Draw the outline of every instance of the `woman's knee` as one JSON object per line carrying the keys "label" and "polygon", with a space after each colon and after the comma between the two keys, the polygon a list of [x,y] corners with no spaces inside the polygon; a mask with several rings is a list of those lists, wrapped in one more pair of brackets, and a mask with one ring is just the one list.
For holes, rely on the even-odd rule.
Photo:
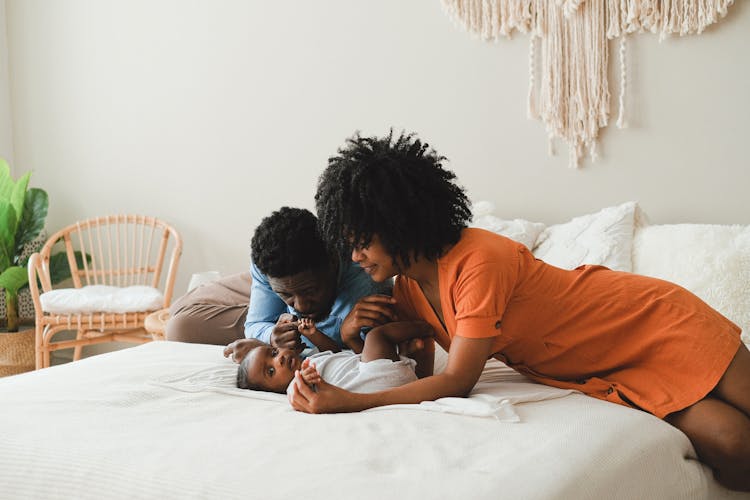
{"label": "woman's knee", "polygon": [[206,331],[204,324],[200,318],[186,314],[178,314],[171,317],[168,321],[165,328],[165,336],[167,340],[172,341],[195,343],[205,343]]}
{"label": "woman's knee", "polygon": [[750,425],[734,426],[730,428],[724,428],[714,433],[714,451],[723,463],[742,466],[746,469],[750,469]]}
{"label": "woman's knee", "polygon": [[734,466],[738,464],[750,464],[750,419],[742,411],[723,401],[712,397],[708,397],[683,410],[667,416],[665,420],[685,433],[693,444],[701,460],[713,467]]}
{"label": "woman's knee", "polygon": [[173,341],[219,345],[225,345],[239,338],[244,338],[244,322],[239,314],[207,316],[203,314],[193,314],[189,311],[184,310],[170,318],[166,325],[165,336],[167,340]]}
{"label": "woman's knee", "polygon": [[699,443],[695,443],[699,458],[712,468],[716,479],[727,488],[744,491],[750,490],[750,424],[746,422],[735,422],[735,425],[716,425],[710,432],[708,438]]}

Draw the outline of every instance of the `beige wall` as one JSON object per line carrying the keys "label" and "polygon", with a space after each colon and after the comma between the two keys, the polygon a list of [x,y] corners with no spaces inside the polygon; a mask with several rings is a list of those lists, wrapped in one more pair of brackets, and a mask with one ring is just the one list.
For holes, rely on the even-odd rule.
{"label": "beige wall", "polygon": [[548,157],[544,125],[526,118],[528,38],[520,36],[493,45],[478,41],[449,21],[438,0],[333,0],[285,2],[232,0],[6,0],[15,172],[33,169],[32,183],[50,192],[50,229],[83,217],[113,212],[137,212],[157,215],[176,225],[186,240],[178,287],[184,289],[192,272],[214,269],[226,274],[247,268],[251,233],[262,217],[283,204],[312,208],[315,183],[328,158],[357,128],[367,134],[383,134],[390,126],[416,131],[446,157],[473,198],[494,200],[501,214],[552,223],[631,199],[638,200],[654,222],[750,223],[748,117],[750,113],[750,4],[738,0],[726,19],[701,36],[673,38],[659,44],[655,35],[637,35],[630,44],[629,130],[604,130],[600,162],[569,170],[564,145],[556,157]]}
{"label": "beige wall", "polygon": [[8,67],[7,31],[6,28],[5,0],[0,0],[0,157],[9,162],[13,168],[12,114],[10,99],[10,93]]}

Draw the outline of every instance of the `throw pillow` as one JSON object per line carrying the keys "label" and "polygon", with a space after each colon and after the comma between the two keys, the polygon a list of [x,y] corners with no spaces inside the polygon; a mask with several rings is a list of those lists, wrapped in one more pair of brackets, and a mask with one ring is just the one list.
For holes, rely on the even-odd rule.
{"label": "throw pillow", "polygon": [[681,285],[694,293],[743,329],[743,341],[750,344],[750,226],[730,225],[674,224],[670,225],[654,225],[640,228],[636,231],[633,248],[633,272],[664,279]]}
{"label": "throw pillow", "polygon": [[636,202],[630,201],[617,206],[609,207],[592,214],[576,217],[568,222],[549,226],[541,232],[533,252],[536,257],[552,265],[567,269],[573,269],[584,264],[602,265],[614,270],[630,272],[632,268],[632,241],[638,206]]}
{"label": "throw pillow", "polygon": [[485,201],[480,201],[472,204],[473,219],[470,226],[487,230],[507,237],[523,244],[530,249],[533,248],[539,235],[545,229],[545,224],[521,219],[506,220],[497,217],[493,214],[494,210],[494,206],[491,202]]}

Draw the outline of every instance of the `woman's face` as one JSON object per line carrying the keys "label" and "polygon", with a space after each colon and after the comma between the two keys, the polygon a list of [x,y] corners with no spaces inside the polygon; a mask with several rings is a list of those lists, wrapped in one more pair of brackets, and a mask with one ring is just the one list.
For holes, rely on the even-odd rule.
{"label": "woman's face", "polygon": [[373,281],[382,282],[400,273],[401,269],[390,255],[380,241],[378,235],[373,235],[370,243],[366,247],[355,245],[352,251],[352,260],[356,263],[370,276]]}

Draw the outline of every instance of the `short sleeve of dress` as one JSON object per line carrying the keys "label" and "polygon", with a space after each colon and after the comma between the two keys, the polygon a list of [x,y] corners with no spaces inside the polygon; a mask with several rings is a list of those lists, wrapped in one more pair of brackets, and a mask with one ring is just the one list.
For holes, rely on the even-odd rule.
{"label": "short sleeve of dress", "polygon": [[483,262],[464,268],[457,273],[452,298],[455,308],[455,314],[456,326],[455,335],[470,338],[487,338],[502,335],[502,320],[519,276],[519,258],[517,253],[512,253],[509,258],[499,262],[494,261]]}

